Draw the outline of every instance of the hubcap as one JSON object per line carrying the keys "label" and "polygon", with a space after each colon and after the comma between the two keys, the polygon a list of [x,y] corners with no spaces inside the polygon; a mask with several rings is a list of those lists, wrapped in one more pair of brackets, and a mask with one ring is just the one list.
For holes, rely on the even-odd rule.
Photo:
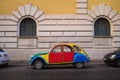
{"label": "hubcap", "polygon": [[42,67],[42,62],[41,61],[37,61],[35,64],[35,68],[37,69],[41,69]]}
{"label": "hubcap", "polygon": [[83,67],[83,63],[78,63],[77,67],[78,65],[78,68],[82,68]]}
{"label": "hubcap", "polygon": [[76,63],[76,68],[80,69],[84,67],[84,63]]}

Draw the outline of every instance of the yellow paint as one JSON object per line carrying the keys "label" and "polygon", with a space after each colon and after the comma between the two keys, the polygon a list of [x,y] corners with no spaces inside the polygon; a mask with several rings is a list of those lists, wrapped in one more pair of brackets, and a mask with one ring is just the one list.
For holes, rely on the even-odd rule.
{"label": "yellow paint", "polygon": [[[38,6],[39,8],[40,9],[44,11],[46,15],[47,14],[75,14],[77,11],[76,7],[77,3],[75,2],[78,0],[0,0],[0,14],[12,14],[12,11],[18,10],[18,7],[21,6],[25,5],[26,4],[32,4],[34,6]],[[101,3],[103,3],[107,5],[112,7],[114,9],[112,10],[117,10],[119,14],[120,12],[120,0],[88,0],[88,9],[91,10],[93,6],[97,5],[95,6],[97,6]]]}
{"label": "yellow paint", "polygon": [[45,61],[48,65],[49,61],[49,52],[48,54],[42,55],[40,55]]}
{"label": "yellow paint", "polygon": [[76,0],[0,0],[0,14],[10,14],[13,12],[11,11],[18,10],[18,7],[21,6],[25,5],[26,4],[31,4],[35,6],[38,6],[39,8],[39,9],[43,10],[45,14],[72,14],[76,13]]}
{"label": "yellow paint", "polygon": [[93,6],[97,6],[101,3],[103,3],[107,5],[107,6],[111,6],[113,10],[117,10],[120,15],[120,0],[88,0],[88,9],[91,10]]}

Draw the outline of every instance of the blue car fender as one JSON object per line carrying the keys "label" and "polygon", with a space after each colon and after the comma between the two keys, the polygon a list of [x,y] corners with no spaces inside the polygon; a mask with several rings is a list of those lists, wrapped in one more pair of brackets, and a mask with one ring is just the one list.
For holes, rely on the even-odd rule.
{"label": "blue car fender", "polygon": [[75,53],[74,58],[74,63],[81,62],[88,62],[89,60],[89,58],[83,54],[79,53]]}
{"label": "blue car fender", "polygon": [[38,56],[33,56],[35,57],[32,57],[30,61],[30,65],[34,65],[33,64],[36,59],[38,59],[42,60],[45,65],[46,63],[42,57]]}

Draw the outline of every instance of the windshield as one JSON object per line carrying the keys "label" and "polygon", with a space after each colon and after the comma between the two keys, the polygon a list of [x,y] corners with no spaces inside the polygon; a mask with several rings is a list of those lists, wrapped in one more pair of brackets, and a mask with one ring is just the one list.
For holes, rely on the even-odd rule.
{"label": "windshield", "polygon": [[74,47],[73,45],[75,53],[79,52],[80,50],[80,48],[79,47],[74,45]]}
{"label": "windshield", "polygon": [[74,48],[75,53],[81,52],[82,53],[86,55],[87,56],[88,56],[86,52],[82,49],[75,45],[73,46]]}

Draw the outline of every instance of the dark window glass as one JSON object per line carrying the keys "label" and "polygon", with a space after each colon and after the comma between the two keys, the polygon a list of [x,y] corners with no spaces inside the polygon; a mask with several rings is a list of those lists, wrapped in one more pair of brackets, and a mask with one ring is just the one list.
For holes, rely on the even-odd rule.
{"label": "dark window glass", "polygon": [[95,36],[110,36],[110,24],[108,20],[104,18],[100,18],[96,20],[94,25],[94,29],[95,31],[94,32]]}
{"label": "dark window glass", "polygon": [[20,36],[36,36],[36,24],[34,20],[30,18],[26,18],[22,20],[20,24]]}

